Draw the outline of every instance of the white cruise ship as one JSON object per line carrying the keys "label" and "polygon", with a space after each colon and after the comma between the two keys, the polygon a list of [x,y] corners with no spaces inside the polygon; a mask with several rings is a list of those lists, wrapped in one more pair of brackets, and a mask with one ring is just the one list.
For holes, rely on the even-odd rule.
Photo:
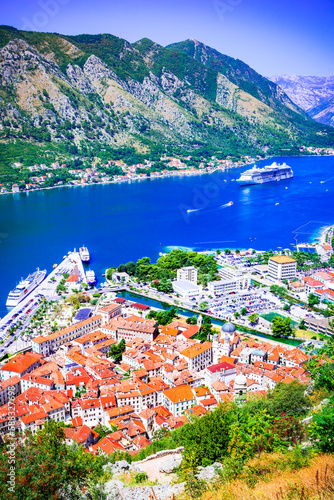
{"label": "white cruise ship", "polygon": [[94,284],[96,280],[95,278],[95,274],[93,270],[89,270],[87,271],[86,272],[86,277],[88,284]]}
{"label": "white cruise ship", "polygon": [[87,248],[88,247],[82,246],[79,250],[80,257],[83,262],[89,262],[90,260],[90,255]]}
{"label": "white cruise ship", "polygon": [[20,282],[9,294],[6,303],[6,307],[14,307],[17,305],[32,291],[43,281],[46,276],[47,272],[46,270],[40,271],[38,268],[37,271],[29,276],[25,279]]}
{"label": "white cruise ship", "polygon": [[293,172],[290,166],[289,166],[284,163],[281,165],[273,161],[272,165],[265,166],[264,168],[259,168],[255,166],[252,168],[242,173],[240,178],[237,181],[241,187],[242,186],[278,181],[291,178],[293,177]]}

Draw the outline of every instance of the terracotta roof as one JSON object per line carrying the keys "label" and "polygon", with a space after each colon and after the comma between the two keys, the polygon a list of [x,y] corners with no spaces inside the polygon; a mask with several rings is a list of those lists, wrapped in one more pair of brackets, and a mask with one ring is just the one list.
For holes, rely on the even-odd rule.
{"label": "terracotta roof", "polygon": [[131,406],[127,405],[124,405],[124,406],[111,409],[107,411],[107,412],[109,416],[110,420],[114,419],[120,416],[128,413],[129,414],[134,412],[134,410]]}
{"label": "terracotta roof", "polygon": [[1,369],[3,371],[9,371],[20,374],[27,370],[31,366],[42,358],[41,354],[35,353],[27,353],[23,354],[18,354],[4,365]]}
{"label": "terracotta roof", "polygon": [[98,448],[108,455],[113,453],[118,450],[124,450],[125,452],[125,449],[121,444],[116,442],[112,440],[107,436],[104,438],[95,445]]}
{"label": "terracotta roof", "polygon": [[199,329],[199,326],[195,325],[190,325],[187,329],[182,332],[182,334],[185,338],[189,339],[191,338],[198,333]]}
{"label": "terracotta roof", "polygon": [[190,401],[194,399],[194,396],[191,387],[188,385],[180,385],[180,386],[172,388],[166,389],[163,393],[168,399],[174,403],[176,403],[184,401]]}
{"label": "terracotta roof", "polygon": [[1,381],[0,384],[0,391],[5,389],[7,387],[12,386],[16,384],[20,383],[20,379],[19,376],[14,376],[4,381]]}
{"label": "terracotta roof", "polygon": [[310,286],[315,287],[323,287],[324,285],[321,281],[314,279],[309,276],[305,277],[303,277],[303,281]]}
{"label": "terracotta roof", "polygon": [[74,275],[70,275],[66,280],[67,283],[76,283],[78,279],[78,276]]}
{"label": "terracotta roof", "polygon": [[75,342],[82,344],[86,343],[87,342],[92,342],[104,339],[106,339],[106,334],[102,333],[100,330],[96,330],[98,331],[88,333],[82,336],[75,339]]}
{"label": "terracotta roof", "polygon": [[30,423],[34,422],[40,419],[48,417],[48,415],[45,411],[41,409],[40,411],[31,414],[26,416],[20,417],[21,421],[26,425]]}
{"label": "terracotta roof", "polygon": [[192,359],[205,352],[212,348],[212,343],[210,342],[205,342],[202,344],[197,344],[188,348],[183,351],[181,351],[181,354],[191,359]]}

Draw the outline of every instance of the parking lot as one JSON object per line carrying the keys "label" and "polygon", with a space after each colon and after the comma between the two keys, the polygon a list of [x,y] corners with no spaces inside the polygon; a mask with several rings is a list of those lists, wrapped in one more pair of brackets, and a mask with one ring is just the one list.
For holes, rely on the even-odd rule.
{"label": "parking lot", "polygon": [[251,290],[246,290],[248,291],[235,292],[223,295],[209,301],[208,304],[208,312],[222,319],[227,319],[236,312],[240,313],[243,308],[246,308],[248,313],[261,313],[272,310],[277,309],[278,306],[281,307],[281,302],[274,297],[270,292],[262,292]]}

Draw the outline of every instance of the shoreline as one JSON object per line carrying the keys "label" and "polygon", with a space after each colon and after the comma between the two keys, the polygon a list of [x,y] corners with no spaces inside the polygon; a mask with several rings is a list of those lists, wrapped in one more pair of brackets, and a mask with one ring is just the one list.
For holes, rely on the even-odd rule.
{"label": "shoreline", "polygon": [[[225,167],[222,169],[218,167],[211,171],[207,171],[203,169],[199,170],[195,173],[183,174],[177,174],[177,173],[173,175],[172,172],[178,172],[178,170],[174,171],[173,170],[169,171],[171,174],[154,177],[147,176],[142,178],[118,180],[114,180],[102,182],[93,182],[73,185],[69,184],[58,185],[54,186],[42,187],[17,192],[9,191],[5,193],[0,192],[0,196],[3,195],[13,195],[60,188],[86,187],[88,186],[99,185],[116,184],[131,183],[135,181],[151,180],[162,179],[170,177],[180,177],[187,176],[208,175],[216,173],[217,171],[226,172],[234,168],[241,168],[250,165],[256,164],[256,162],[265,161],[274,158],[295,158],[306,157],[304,158],[313,157],[333,157],[334,155],[327,154],[325,155],[305,155],[275,156],[269,156],[258,160],[254,162],[246,162],[241,165],[236,165]],[[190,170],[189,170],[189,172],[195,172]]]}

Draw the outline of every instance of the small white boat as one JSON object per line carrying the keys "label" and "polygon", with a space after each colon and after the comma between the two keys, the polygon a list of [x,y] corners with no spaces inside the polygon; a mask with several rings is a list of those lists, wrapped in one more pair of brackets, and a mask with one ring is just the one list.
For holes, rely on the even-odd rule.
{"label": "small white boat", "polygon": [[88,270],[87,272],[86,270],[86,275],[87,283],[90,284],[94,284],[96,281],[95,274],[93,270]]}
{"label": "small white boat", "polygon": [[88,247],[82,246],[79,250],[80,257],[83,263],[84,262],[89,262],[90,260],[90,255],[87,248]]}
{"label": "small white boat", "polygon": [[275,203],[275,206],[279,205],[279,203]]}

